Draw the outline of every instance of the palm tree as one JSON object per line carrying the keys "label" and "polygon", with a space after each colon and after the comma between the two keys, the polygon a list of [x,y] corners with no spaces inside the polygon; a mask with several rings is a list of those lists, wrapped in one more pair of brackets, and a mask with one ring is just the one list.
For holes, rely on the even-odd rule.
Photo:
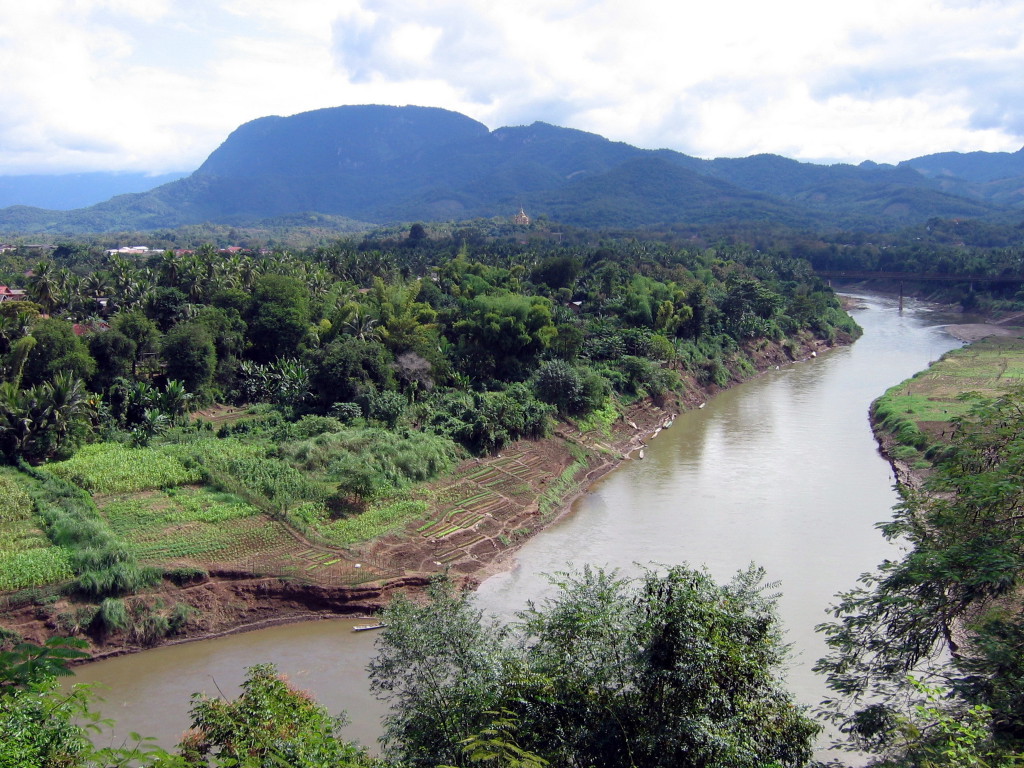
{"label": "palm tree", "polygon": [[133,430],[133,440],[136,445],[141,446],[146,446],[153,437],[166,431],[170,424],[167,414],[157,409],[146,409],[143,413],[137,425]]}
{"label": "palm tree", "polygon": [[102,272],[93,272],[84,279],[82,283],[82,289],[84,293],[92,298],[97,299],[107,297],[110,292],[110,285],[107,274]]}
{"label": "palm tree", "polygon": [[41,306],[45,312],[50,312],[57,305],[59,290],[52,263],[48,262],[39,262],[28,279],[28,292],[32,299]]}
{"label": "palm tree", "polygon": [[159,271],[161,282],[168,287],[177,287],[181,262],[181,257],[172,250],[168,249],[162,254],[160,262]]}
{"label": "palm tree", "polygon": [[43,384],[41,392],[45,416],[45,427],[51,430],[54,440],[50,455],[59,453],[62,442],[88,412],[88,393],[82,380],[72,374],[62,372],[55,375],[53,379]]}
{"label": "palm tree", "polygon": [[372,340],[376,341],[380,339],[380,332],[377,328],[378,320],[370,316],[360,307],[353,314],[344,324],[345,329],[348,334],[364,341]]}
{"label": "palm tree", "polygon": [[0,315],[0,354],[6,354],[10,349],[14,341],[22,335],[22,327],[17,317],[9,314]]}
{"label": "palm tree", "polygon": [[10,460],[21,457],[27,442],[31,437],[34,427],[34,422],[28,411],[26,393],[15,384],[11,382],[2,382],[0,386],[0,444]]}
{"label": "palm tree", "polygon": [[193,395],[187,391],[183,382],[172,379],[167,381],[164,391],[159,398],[160,409],[168,415],[172,421],[179,421],[186,414]]}

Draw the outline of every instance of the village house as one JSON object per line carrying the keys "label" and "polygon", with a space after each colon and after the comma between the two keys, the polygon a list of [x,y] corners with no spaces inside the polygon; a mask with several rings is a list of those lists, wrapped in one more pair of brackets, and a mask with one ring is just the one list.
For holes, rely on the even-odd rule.
{"label": "village house", "polygon": [[5,285],[0,285],[0,302],[24,300],[27,298],[25,290],[19,289],[12,289]]}

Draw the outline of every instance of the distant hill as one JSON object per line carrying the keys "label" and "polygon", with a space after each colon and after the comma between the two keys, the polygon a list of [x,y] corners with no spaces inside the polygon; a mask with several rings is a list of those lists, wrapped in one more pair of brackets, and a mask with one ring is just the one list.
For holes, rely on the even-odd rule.
{"label": "distant hill", "polygon": [[934,181],[938,188],[956,196],[970,198],[1002,207],[1019,208],[1024,204],[1024,148],[1014,153],[996,152],[975,152],[965,153],[947,152],[924,156],[905,161],[899,165],[911,168]]}
{"label": "distant hill", "polygon": [[973,152],[967,153],[947,152],[928,155],[901,162],[900,166],[909,167],[929,177],[954,178],[970,182],[989,182],[1008,178],[1024,176],[1024,148],[1014,153],[996,152]]}
{"label": "distant hill", "polygon": [[690,225],[769,221],[795,226],[837,226],[885,229],[942,217],[970,218],[1003,215],[1024,205],[1024,155],[991,153],[933,155],[894,165],[815,165],[772,155],[706,161],[669,150],[645,150],[585,132],[542,123],[491,130],[469,117],[439,108],[363,105],[323,109],[287,117],[264,117],[239,126],[195,173],[146,192],[120,195],[93,206],[63,212],[16,205],[0,211],[0,232],[63,232],[161,228],[206,222],[238,225],[305,214],[320,214],[370,224],[508,216],[524,206],[529,214],[579,226],[636,227],[684,222]]}
{"label": "distant hill", "polygon": [[18,205],[57,210],[68,210],[89,206],[106,200],[116,195],[127,193],[146,192],[160,185],[188,176],[185,172],[156,175],[141,173],[118,173],[91,172],[87,173],[47,175],[40,174],[24,175],[0,175],[0,208]]}

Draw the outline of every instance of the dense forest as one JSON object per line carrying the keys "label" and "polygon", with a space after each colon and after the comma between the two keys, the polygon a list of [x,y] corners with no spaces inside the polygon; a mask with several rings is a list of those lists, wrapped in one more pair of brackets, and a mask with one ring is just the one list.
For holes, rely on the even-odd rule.
{"label": "dense forest", "polygon": [[506,440],[544,433],[551,414],[583,417],[602,407],[612,392],[629,399],[678,387],[680,366],[721,387],[732,377],[725,361],[742,364],[742,347],[758,340],[781,342],[804,333],[831,340],[857,331],[804,261],[737,249],[683,250],[652,242],[615,241],[593,248],[496,240],[471,248],[463,241],[431,238],[416,224],[402,240],[335,244],[301,253],[223,253],[208,245],[186,252],[168,250],[142,259],[75,246],[58,246],[50,259],[34,263],[8,252],[5,265],[11,286],[24,285],[31,300],[3,304],[4,425],[2,450],[9,461],[39,462],[70,456],[76,446],[94,439],[143,441],[178,422],[194,407],[215,401],[276,406],[289,419],[311,415],[408,427],[451,439],[470,451],[498,450]]}

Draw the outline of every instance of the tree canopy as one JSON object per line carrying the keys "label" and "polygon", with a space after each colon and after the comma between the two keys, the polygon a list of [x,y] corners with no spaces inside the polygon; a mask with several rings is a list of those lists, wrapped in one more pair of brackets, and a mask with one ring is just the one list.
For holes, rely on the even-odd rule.
{"label": "tree canopy", "polygon": [[468,598],[443,582],[435,583],[428,604],[418,605],[400,598],[386,611],[377,657],[369,666],[372,690],[392,704],[391,714],[386,718],[384,743],[389,757],[411,765],[467,765],[474,760],[464,747],[473,737],[502,728],[517,749],[558,766],[723,766],[804,765],[811,759],[811,741],[819,728],[782,688],[779,676],[786,654],[773,598],[766,593],[762,571],[752,566],[725,585],[716,584],[705,571],[678,566],[659,571],[651,569],[634,578],[591,568],[552,577],[556,593],[540,605],[531,605],[511,627],[485,620]]}

